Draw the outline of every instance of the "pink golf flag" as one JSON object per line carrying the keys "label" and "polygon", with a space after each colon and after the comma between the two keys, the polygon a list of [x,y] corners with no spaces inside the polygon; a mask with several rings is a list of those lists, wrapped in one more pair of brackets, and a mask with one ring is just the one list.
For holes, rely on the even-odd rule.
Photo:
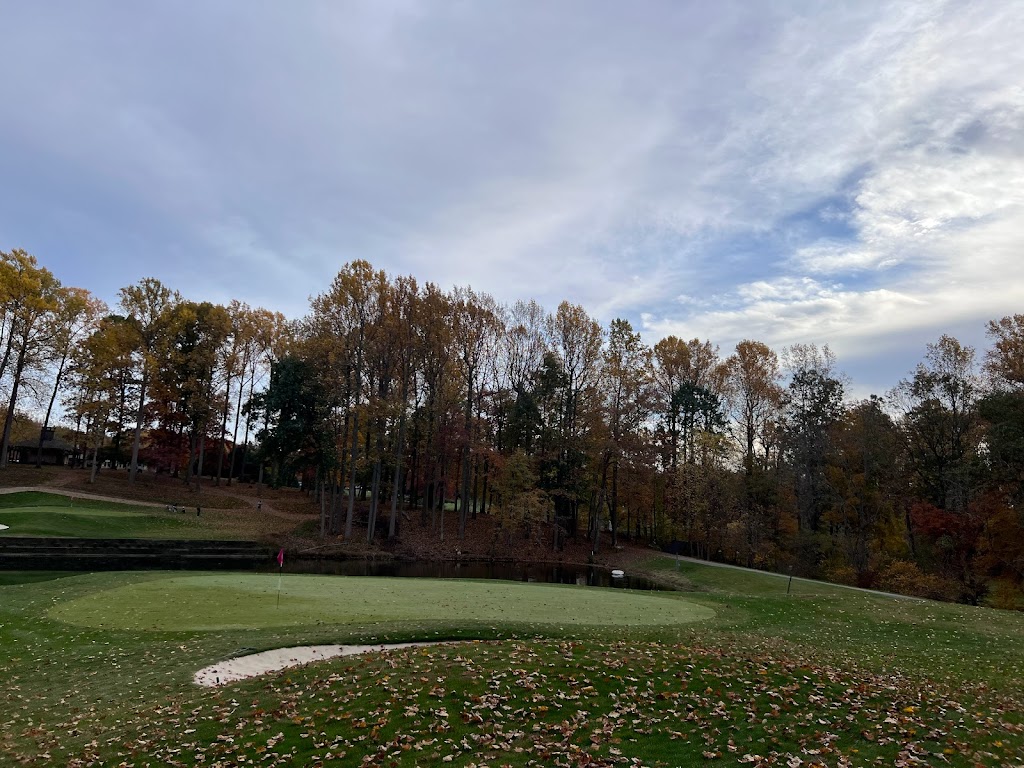
{"label": "pink golf flag", "polygon": [[284,550],[285,549],[281,548],[277,556],[277,560],[279,567],[283,567],[284,555]]}

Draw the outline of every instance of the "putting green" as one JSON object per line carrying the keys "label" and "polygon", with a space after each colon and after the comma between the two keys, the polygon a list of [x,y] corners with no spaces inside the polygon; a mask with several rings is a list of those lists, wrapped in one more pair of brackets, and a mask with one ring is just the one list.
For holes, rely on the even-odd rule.
{"label": "putting green", "polygon": [[82,626],[137,630],[218,630],[324,624],[359,624],[390,621],[506,622],[566,626],[660,626],[698,621],[714,617],[714,611],[672,595],[554,585],[493,581],[464,581],[299,575],[285,575],[278,606],[276,574],[206,574],[152,579],[94,593],[53,607],[48,613],[52,618]]}

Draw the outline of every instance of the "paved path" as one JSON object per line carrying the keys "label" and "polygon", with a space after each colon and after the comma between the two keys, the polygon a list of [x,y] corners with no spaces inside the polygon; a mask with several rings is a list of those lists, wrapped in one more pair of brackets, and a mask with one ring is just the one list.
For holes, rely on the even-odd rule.
{"label": "paved path", "polygon": [[[754,574],[773,576],[784,579],[789,579],[790,575],[701,559],[684,556],[677,556],[662,552],[662,557],[683,561],[700,565],[724,568],[748,572]],[[874,590],[848,585],[798,577],[792,577],[794,581],[849,590],[896,599],[925,602],[925,599],[901,594]]]}

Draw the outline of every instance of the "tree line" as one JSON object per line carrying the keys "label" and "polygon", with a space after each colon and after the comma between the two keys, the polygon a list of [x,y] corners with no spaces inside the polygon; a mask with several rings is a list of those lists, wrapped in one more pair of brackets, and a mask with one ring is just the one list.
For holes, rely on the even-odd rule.
{"label": "tree line", "polygon": [[400,525],[420,525],[442,537],[444,513],[454,514],[460,539],[470,518],[489,514],[508,527],[545,527],[556,549],[569,539],[586,539],[595,551],[628,538],[702,557],[928,596],[1015,607],[1024,596],[1024,523],[1020,510],[1024,472],[1024,314],[993,320],[986,327],[991,344],[982,354],[947,335],[928,345],[922,360],[887,393],[852,402],[830,348],[801,343],[777,351],[756,340],[743,340],[725,354],[709,340],[667,337],[649,347],[626,319],[598,323],[583,307],[564,301],[551,313],[532,300],[505,305],[466,286],[446,290],[408,276],[392,277],[361,260],[347,263],[299,320],[233,301],[227,306],[189,301],[152,278],[122,289],[113,310],[81,289],[64,287],[30,255],[17,250],[0,254],[0,379],[7,402],[0,466],[6,465],[13,415],[29,401],[48,427],[58,397],[80,461],[94,473],[103,462],[125,467],[132,482],[142,466],[198,485],[204,474],[226,484],[248,472],[275,484],[304,484],[320,503],[320,535],[388,539],[400,534]]}

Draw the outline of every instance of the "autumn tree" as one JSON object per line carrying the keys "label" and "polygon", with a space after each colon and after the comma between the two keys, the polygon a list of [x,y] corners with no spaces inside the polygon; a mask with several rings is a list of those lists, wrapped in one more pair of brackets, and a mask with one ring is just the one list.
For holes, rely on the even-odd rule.
{"label": "autumn tree", "polygon": [[189,473],[198,486],[204,471],[206,445],[225,395],[216,387],[219,368],[225,361],[223,351],[231,330],[230,316],[224,307],[208,302],[181,302],[175,310],[172,359],[174,363],[172,368],[179,395],[180,411],[186,417],[189,431]]}
{"label": "autumn tree", "polygon": [[28,371],[44,362],[56,331],[51,317],[60,305],[61,285],[49,270],[39,266],[35,258],[22,250],[16,249],[10,252],[0,252],[0,298],[2,302],[6,328],[6,343],[0,366],[0,376],[7,375],[11,381],[0,447],[0,469],[7,466],[11,434],[20,391]]}
{"label": "autumn tree", "polygon": [[745,340],[738,343],[733,354],[726,360],[727,390],[734,429],[741,451],[745,493],[741,526],[745,533],[745,551],[748,565],[766,562],[779,529],[778,511],[775,505],[775,485],[767,476],[783,392],[778,382],[781,376],[778,355],[766,345],[758,341]]}
{"label": "autumn tree", "polygon": [[906,498],[902,491],[900,438],[897,426],[887,411],[886,403],[877,395],[846,407],[833,432],[834,462],[826,469],[829,484],[835,497],[830,509],[825,514],[837,554],[861,577],[878,568],[886,559],[901,558],[909,555],[909,542],[904,535],[903,509]]}
{"label": "autumn tree", "polygon": [[143,427],[148,423],[145,416],[146,400],[151,379],[158,364],[158,351],[168,324],[168,311],[181,300],[180,295],[165,286],[156,278],[145,278],[136,285],[121,289],[119,305],[123,316],[134,335],[138,389],[138,397],[133,444],[129,470],[129,482],[134,483],[137,475]]}
{"label": "autumn tree", "polygon": [[1024,390],[1024,313],[1011,316],[1006,316],[998,320],[989,321],[986,332],[993,345],[986,353],[984,365],[985,371],[997,388],[1018,391]]}
{"label": "autumn tree", "polygon": [[497,307],[492,297],[467,289],[456,289],[451,298],[453,329],[453,338],[458,369],[460,373],[463,393],[463,432],[460,449],[460,467],[461,483],[459,513],[459,538],[463,540],[470,506],[470,474],[476,440],[476,426],[474,418],[474,407],[483,385],[486,362],[494,356],[501,328]]}
{"label": "autumn tree", "polygon": [[538,303],[532,300],[528,302],[518,301],[505,311],[503,324],[505,329],[500,340],[498,353],[500,364],[496,409],[498,422],[496,441],[500,449],[509,453],[522,449],[527,456],[531,453],[540,428],[540,416],[533,390],[536,378],[543,365],[544,356],[549,350],[546,335],[546,313]]}
{"label": "autumn tree", "polygon": [[392,454],[388,444],[394,436],[393,426],[404,406],[397,402],[401,389],[400,383],[403,339],[404,335],[396,303],[397,295],[391,282],[383,273],[379,273],[370,287],[376,292],[372,304],[375,310],[369,330],[367,345],[366,365],[368,385],[368,400],[366,410],[366,453],[370,470],[370,500],[367,523],[367,541],[372,542],[376,531],[378,515],[383,495],[383,486],[386,482],[384,464]]}
{"label": "autumn tree", "polygon": [[387,284],[387,276],[381,271],[377,271],[366,261],[358,260],[345,265],[339,272],[326,292],[313,299],[310,321],[315,329],[314,333],[331,347],[325,354],[335,374],[341,374],[345,380],[338,383],[346,396],[348,412],[346,427],[348,441],[347,460],[349,476],[349,491],[344,530],[345,539],[351,538],[354,519],[355,492],[360,462],[360,425],[366,420],[366,404],[364,400],[368,346],[375,333],[380,333],[379,324],[383,308],[380,304],[381,286]]}
{"label": "autumn tree", "polygon": [[768,430],[771,423],[778,418],[778,411],[782,398],[782,390],[778,383],[781,375],[777,354],[766,345],[756,341],[745,340],[738,343],[734,353],[726,361],[727,382],[730,407],[737,430],[742,452],[744,471],[748,476],[752,476],[759,463],[758,451],[761,450],[762,465],[768,461]]}
{"label": "autumn tree", "polygon": [[420,524],[429,522],[432,529],[437,526],[437,512],[443,513],[454,452],[457,448],[456,427],[462,397],[460,378],[456,369],[453,312],[450,296],[433,283],[423,285],[420,297],[420,321],[415,325],[419,352],[419,369],[413,390],[411,447],[412,451],[410,470],[413,502],[422,494],[424,498]]}
{"label": "autumn tree", "polygon": [[[599,323],[588,315],[583,307],[563,301],[548,321],[548,332],[553,354],[552,361],[557,361],[564,384],[558,423],[556,457],[550,492],[554,500],[556,516],[565,522],[574,535],[577,527],[580,500],[587,497],[593,484],[586,476],[596,426],[600,424],[598,385],[604,333]],[[597,530],[601,506],[607,504],[606,499],[591,506],[592,530]]]}
{"label": "autumn tree", "polygon": [[394,538],[397,533],[398,506],[405,479],[406,437],[410,406],[410,397],[415,387],[415,372],[424,354],[419,326],[428,320],[423,315],[423,308],[417,283],[413,277],[403,277],[395,280],[393,308],[386,333],[397,346],[396,375],[398,379],[398,395],[394,405],[398,413],[397,435],[394,441],[391,505],[388,527],[388,538]]}
{"label": "autumn tree", "polygon": [[258,433],[261,455],[271,462],[273,484],[280,484],[284,478],[292,478],[308,469],[318,472],[335,461],[337,448],[331,432],[326,426],[330,416],[331,398],[326,390],[324,381],[310,361],[301,356],[286,356],[272,365],[269,388],[253,396],[253,407],[264,415],[264,425]]}
{"label": "autumn tree", "polygon": [[[617,319],[610,323],[607,345],[603,358],[602,385],[607,436],[602,464],[602,489],[610,500],[609,505],[613,547],[617,544],[620,505],[619,486],[620,475],[624,459],[640,453],[641,431],[651,409],[652,391],[651,353],[627,320]],[[606,486],[609,466],[611,483],[610,492]]]}
{"label": "autumn tree", "polygon": [[990,383],[989,392],[979,401],[978,412],[984,426],[984,440],[981,452],[986,472],[984,479],[985,492],[972,506],[971,511],[982,516],[984,523],[979,534],[979,556],[988,578],[992,579],[1001,594],[1021,594],[1024,581],[1024,519],[1019,511],[1024,501],[1024,315],[1016,315],[988,323],[988,335],[994,344],[986,353],[984,368]]}
{"label": "autumn tree", "polygon": [[1024,315],[1017,314],[989,322],[987,333],[993,344],[985,355],[984,370],[990,382],[989,392],[979,402],[979,412],[986,425],[985,448],[991,472],[990,482],[998,487],[1012,505],[1017,506],[1024,501]]}
{"label": "autumn tree", "polygon": [[835,358],[827,345],[820,350],[814,345],[795,345],[784,352],[792,376],[782,399],[781,432],[787,465],[792,476],[797,507],[798,529],[804,533],[817,532],[821,518],[829,505],[829,489],[826,476],[826,468],[832,455],[834,430],[843,415],[844,385],[834,372]]}
{"label": "autumn tree", "polygon": [[[223,387],[220,400],[222,404],[221,421],[217,441],[217,463],[215,484],[219,486],[224,472],[225,448],[228,436],[228,422],[233,406],[235,411],[235,424],[233,432],[231,456],[233,456],[237,434],[241,398],[244,388],[243,375],[248,362],[247,357],[252,354],[254,330],[252,326],[252,309],[238,300],[232,300],[225,309],[229,320],[229,329],[226,341],[220,348],[220,358],[217,365],[220,373],[219,386]],[[227,480],[230,485],[232,470],[229,466]]]}
{"label": "autumn tree", "polygon": [[976,371],[975,350],[944,334],[937,342],[928,344],[925,358],[916,368],[911,378],[902,380],[890,394],[890,400],[901,413],[901,424],[909,460],[919,491],[924,499],[937,507],[955,512],[965,510],[971,494],[971,465],[979,436],[977,431],[978,415],[976,406],[980,393],[981,381]]}
{"label": "autumn tree", "polygon": [[73,348],[70,364],[70,374],[74,389],[72,394],[64,404],[84,428],[85,442],[83,454],[92,449],[90,482],[94,482],[101,462],[100,451],[109,428],[119,429],[121,425],[117,411],[123,401],[122,395],[126,381],[134,367],[133,357],[135,341],[135,332],[119,316],[108,316],[99,321],[95,330]]}
{"label": "autumn tree", "polygon": [[75,349],[95,329],[98,322],[107,311],[105,303],[93,297],[85,289],[63,288],[57,293],[57,305],[49,320],[50,325],[49,363],[54,366],[52,387],[44,415],[37,448],[36,466],[41,467],[44,440],[58,395],[65,382],[65,373]]}
{"label": "autumn tree", "polygon": [[685,462],[694,462],[696,458],[696,442],[701,431],[718,431],[723,425],[723,393],[726,371],[719,358],[717,348],[708,341],[702,342],[696,338],[685,342],[674,336],[669,336],[656,343],[653,349],[655,406],[660,417],[666,444],[664,464],[668,470],[675,470],[680,458]]}

